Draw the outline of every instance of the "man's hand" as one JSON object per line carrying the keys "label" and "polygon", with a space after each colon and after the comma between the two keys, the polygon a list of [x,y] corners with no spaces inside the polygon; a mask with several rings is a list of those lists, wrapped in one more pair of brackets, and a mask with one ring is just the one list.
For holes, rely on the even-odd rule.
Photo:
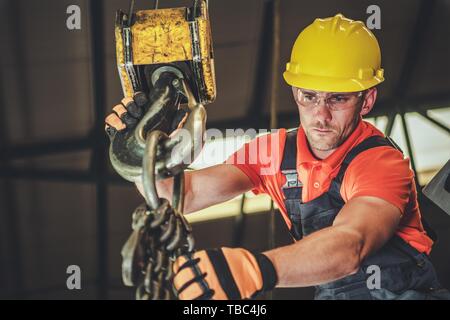
{"label": "man's hand", "polygon": [[110,139],[109,156],[113,167],[119,175],[130,182],[134,182],[141,179],[142,173],[142,161],[143,147],[138,143],[134,133],[139,123],[143,121],[143,117],[147,112],[149,102],[145,93],[141,92],[137,92],[132,98],[128,97],[122,99],[121,103],[113,107],[113,112],[105,118],[105,129]]}
{"label": "man's hand", "polygon": [[192,257],[184,256],[180,256],[175,262],[173,266],[173,270],[175,274],[173,283],[178,293],[178,297],[183,300],[204,299],[211,299],[218,300],[233,299],[231,300],[253,298],[265,291],[272,290],[275,286],[277,282],[277,275],[272,263],[265,255],[261,254],[254,255],[245,249],[239,248],[219,248],[221,249],[204,250],[196,252]]}
{"label": "man's hand", "polygon": [[146,94],[142,92],[137,92],[132,99],[127,97],[121,100],[121,103],[113,107],[113,112],[106,117],[105,122],[105,130],[110,138],[113,138],[117,131],[128,130],[134,129],[144,114],[145,109],[147,105],[148,101]]}

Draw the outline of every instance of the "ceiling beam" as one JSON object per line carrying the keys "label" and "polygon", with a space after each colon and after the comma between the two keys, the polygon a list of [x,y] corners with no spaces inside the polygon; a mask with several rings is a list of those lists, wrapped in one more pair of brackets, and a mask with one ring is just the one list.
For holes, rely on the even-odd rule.
{"label": "ceiling beam", "polygon": [[74,152],[88,150],[92,147],[92,139],[89,137],[78,137],[76,138],[67,138],[56,140],[31,143],[25,143],[7,146],[0,148],[0,160],[10,160],[20,158],[26,158],[40,156],[45,156],[59,153]]}
{"label": "ceiling beam", "polygon": [[410,36],[409,42],[404,62],[401,68],[400,76],[394,91],[394,97],[399,100],[403,100],[410,88],[411,83],[418,60],[421,53],[424,48],[427,37],[427,32],[433,17],[433,12],[436,5],[436,0],[421,0],[417,13],[417,18]]}
{"label": "ceiling beam", "polygon": [[270,84],[271,66],[271,56],[273,41],[273,35],[274,4],[274,0],[263,0],[263,17],[261,25],[261,30],[258,48],[258,55],[257,62],[255,65],[255,69],[253,85],[250,102],[245,118],[247,123],[249,123],[251,127],[268,126],[268,122],[262,115],[264,108],[268,101],[269,95],[267,94]]}

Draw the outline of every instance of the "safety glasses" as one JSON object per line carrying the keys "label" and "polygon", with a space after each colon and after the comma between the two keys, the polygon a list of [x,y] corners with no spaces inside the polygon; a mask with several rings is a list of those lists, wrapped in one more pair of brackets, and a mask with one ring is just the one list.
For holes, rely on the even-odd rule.
{"label": "safety glasses", "polygon": [[312,108],[319,105],[322,100],[329,109],[333,111],[339,111],[344,110],[350,108],[356,104],[363,95],[363,91],[357,92],[352,92],[338,93],[340,92],[321,93],[314,91],[304,89],[296,88],[296,93],[298,101],[303,107],[308,108]]}

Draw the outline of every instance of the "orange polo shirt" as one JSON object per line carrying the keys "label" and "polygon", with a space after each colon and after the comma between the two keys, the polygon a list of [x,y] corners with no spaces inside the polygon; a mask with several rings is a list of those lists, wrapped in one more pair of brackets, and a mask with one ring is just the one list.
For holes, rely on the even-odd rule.
{"label": "orange polo shirt", "polygon": [[[373,196],[386,200],[400,209],[402,216],[397,232],[399,236],[420,252],[430,253],[433,242],[425,233],[421,220],[420,210],[418,205],[413,172],[410,168],[409,159],[405,159],[401,152],[387,146],[380,146],[363,152],[353,159],[347,169],[341,186],[340,193],[345,202],[359,196]],[[276,132],[258,137],[247,143],[239,150],[229,157],[226,163],[233,164],[247,175],[253,183],[253,194],[266,193],[276,202],[287,225],[291,225],[284,203],[284,195],[281,189],[286,180],[280,169],[286,135],[286,129],[281,129]],[[322,160],[316,158],[310,151],[304,130],[300,125],[297,136],[297,169],[299,180],[303,183],[302,196],[303,202],[307,202],[318,197],[328,190],[332,179],[336,176],[347,153],[358,144],[370,136],[377,135],[383,136],[382,132],[368,122],[361,121],[354,131],[341,146],[336,149],[331,155]]]}

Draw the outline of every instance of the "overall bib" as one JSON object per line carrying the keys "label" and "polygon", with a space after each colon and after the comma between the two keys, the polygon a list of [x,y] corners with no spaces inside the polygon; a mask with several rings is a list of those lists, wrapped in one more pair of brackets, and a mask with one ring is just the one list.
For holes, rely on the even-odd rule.
{"label": "overall bib", "polygon": [[[395,234],[381,249],[369,256],[362,262],[358,271],[354,274],[332,282],[315,286],[315,299],[450,299],[450,293],[440,285],[433,266],[427,255],[418,251]],[[353,159],[360,153],[371,148],[382,146],[388,146],[398,149],[389,139],[379,136],[371,136],[356,146],[345,156],[338,174],[332,181],[328,191],[313,200],[303,203],[301,199],[302,191],[302,184],[298,180],[298,175],[296,170],[297,138],[297,129],[287,133],[281,169],[282,174],[286,177],[286,183],[282,188],[285,198],[285,206],[292,224],[290,231],[293,237],[297,240],[318,230],[331,226],[335,218],[345,203],[340,194],[340,188],[347,168]],[[374,274],[374,268],[380,268],[380,288],[373,288],[371,275]]]}

